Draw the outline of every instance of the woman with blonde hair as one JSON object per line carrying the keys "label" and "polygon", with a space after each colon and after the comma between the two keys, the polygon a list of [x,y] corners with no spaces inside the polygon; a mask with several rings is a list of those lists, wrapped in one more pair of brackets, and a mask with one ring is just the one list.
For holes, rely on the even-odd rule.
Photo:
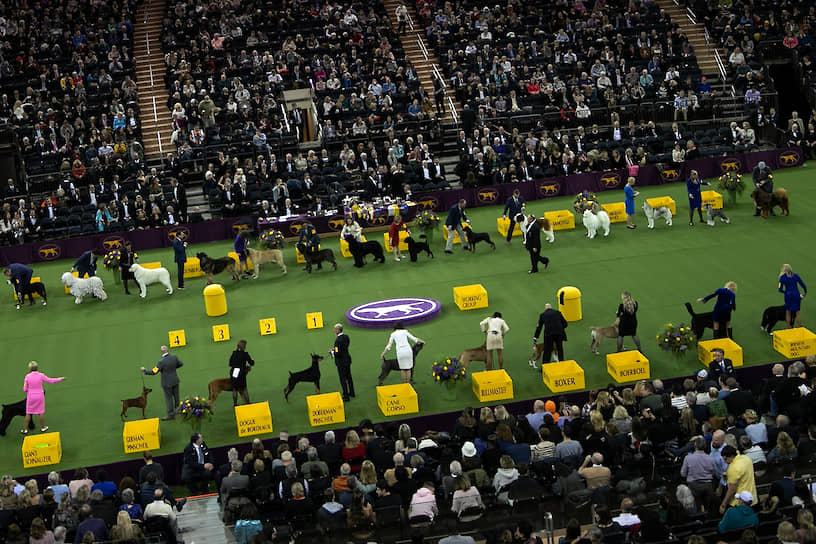
{"label": "woman with blonde hair", "polygon": [[611,422],[615,424],[618,430],[622,434],[626,434],[630,432],[632,427],[632,419],[624,406],[618,404],[614,409]]}
{"label": "woman with blonde hair", "polygon": [[625,208],[627,227],[629,229],[634,229],[637,227],[633,223],[633,218],[636,212],[635,209],[635,199],[639,194],[639,192],[634,190],[635,181],[636,181],[635,177],[630,176],[627,181],[625,188],[624,186],[625,202]]}
{"label": "woman with blonde hair", "polygon": [[787,462],[792,461],[798,457],[798,450],[790,435],[786,431],[781,431],[778,435],[776,445],[767,455],[767,463],[780,462]]}
{"label": "woman with blonde hair", "polygon": [[355,430],[351,429],[346,433],[345,440],[345,444],[341,451],[343,461],[350,464],[353,473],[360,473],[362,460],[366,457],[366,448],[364,444],[362,444],[358,434]]}
{"label": "woman with blonde hair", "polygon": [[372,461],[366,459],[361,465],[360,474],[358,480],[359,485],[357,486],[367,495],[371,497],[376,490],[377,475],[375,467]]}
{"label": "woman with blonde hair", "polygon": [[117,515],[117,523],[110,529],[110,538],[112,542],[135,541],[140,541],[144,538],[141,528],[138,526],[133,524],[131,518],[126,511],[119,511]]}
{"label": "woman with blonde hair", "polygon": [[734,281],[728,281],[724,287],[719,288],[712,293],[702,298],[698,298],[698,302],[704,303],[715,297],[717,298],[712,312],[713,326],[713,335],[715,339],[727,337],[733,338],[731,323],[731,314],[735,309],[735,299],[738,288]]}
{"label": "woman with blonde hair", "polygon": [[65,380],[65,377],[51,378],[40,372],[36,361],[30,361],[28,364],[28,374],[25,376],[23,389],[26,394],[26,414],[23,429],[21,429],[21,434],[28,434],[28,430],[29,424],[33,415],[39,415],[40,427],[41,432],[45,432],[49,429],[45,424],[44,416],[45,412],[45,400],[43,386],[43,382],[50,383],[57,383]]}
{"label": "woman with blonde hair", "polygon": [[53,532],[47,529],[41,517],[37,517],[32,520],[29,532],[29,544],[54,544],[55,540]]}
{"label": "woman with blonde hair", "polygon": [[631,295],[628,291],[624,291],[621,295],[621,302],[617,311],[618,324],[617,351],[619,352],[623,351],[623,346],[624,336],[631,336],[638,351],[642,351],[641,345],[637,333],[637,317],[638,303],[632,299]]}
{"label": "woman with blonde hair", "polygon": [[[783,264],[780,274],[778,286],[778,291],[784,295],[784,303],[786,311],[786,322],[789,328],[793,328],[793,319],[795,318],[799,327],[803,326],[800,312],[801,300],[807,295],[807,288],[798,274],[793,273],[792,269],[790,264]],[[798,285],[801,285],[804,293],[799,292]]]}

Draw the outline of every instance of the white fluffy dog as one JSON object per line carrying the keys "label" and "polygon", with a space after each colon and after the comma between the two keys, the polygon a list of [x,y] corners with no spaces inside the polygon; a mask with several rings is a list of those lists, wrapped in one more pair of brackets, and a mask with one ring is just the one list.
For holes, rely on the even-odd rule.
{"label": "white fluffy dog", "polygon": [[648,228],[653,229],[655,220],[661,218],[665,218],[667,226],[671,227],[673,223],[673,218],[671,210],[667,207],[653,208],[648,202],[644,202],[642,208],[647,216],[648,224]]}
{"label": "white fluffy dog", "polygon": [[91,295],[103,301],[107,299],[107,294],[105,293],[102,279],[98,277],[80,278],[74,276],[69,272],[62,274],[61,281],[69,290],[71,295],[75,297],[75,304],[81,304],[84,296]]}
{"label": "white fluffy dog", "polygon": [[[520,213],[516,215],[515,220],[521,230],[522,238],[522,245],[526,246],[526,240],[527,230],[530,226],[532,222],[536,220],[535,216],[532,214],[525,215]],[[554,232],[548,220],[545,219],[544,224],[541,231],[549,243],[553,243],[555,240]]]}
{"label": "white fluffy dog", "polygon": [[610,229],[610,220],[607,212],[601,210],[597,212],[588,209],[583,212],[583,223],[587,231],[587,237],[591,239],[595,238],[598,230],[603,229],[605,237],[609,235]]}
{"label": "white fluffy dog", "polygon": [[138,264],[133,264],[129,270],[133,275],[140,290],[140,297],[145,298],[147,294],[147,286],[154,283],[160,283],[165,287],[168,295],[173,294],[173,288],[170,279],[170,275],[167,269],[163,268],[149,269],[145,268]]}

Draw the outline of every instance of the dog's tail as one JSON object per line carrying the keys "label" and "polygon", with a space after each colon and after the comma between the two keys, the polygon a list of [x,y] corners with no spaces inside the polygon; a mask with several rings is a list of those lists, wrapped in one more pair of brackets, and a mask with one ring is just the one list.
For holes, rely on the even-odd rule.
{"label": "dog's tail", "polygon": [[685,306],[689,314],[693,317],[696,315],[690,303],[686,301]]}

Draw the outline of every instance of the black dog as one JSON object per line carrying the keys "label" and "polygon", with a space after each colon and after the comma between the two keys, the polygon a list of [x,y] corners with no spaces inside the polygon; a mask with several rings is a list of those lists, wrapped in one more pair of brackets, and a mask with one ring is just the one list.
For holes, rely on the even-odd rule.
{"label": "black dog", "polygon": [[405,241],[408,246],[411,262],[416,262],[419,254],[424,251],[432,259],[434,256],[427,243],[425,234],[418,237],[423,241],[416,241],[410,236],[405,239]]}
{"label": "black dog", "polygon": [[687,310],[691,316],[691,327],[698,341],[701,340],[706,328],[711,328],[713,331],[713,321],[712,312],[702,313],[695,313],[690,303],[686,302],[685,305]]}
{"label": "black dog", "polygon": [[199,261],[201,270],[207,275],[207,284],[211,284],[213,281],[213,276],[227,270],[231,273],[233,280],[239,280],[240,279],[236,271],[236,263],[234,259],[228,256],[216,259],[209,258],[204,252],[195,254]]}
{"label": "black dog", "polygon": [[320,250],[312,252],[307,249],[306,245],[302,243],[298,243],[296,247],[303,257],[306,262],[306,269],[307,273],[311,273],[312,265],[317,264],[317,270],[322,270],[322,263],[325,261],[332,263],[334,270],[338,270],[333,251],[329,249]]}
{"label": "black dog", "polygon": [[463,227],[463,228],[468,244],[468,248],[471,252],[475,252],[475,247],[476,243],[484,241],[494,250],[496,249],[495,244],[491,241],[488,233],[484,232],[474,233],[471,228],[469,224]]}
{"label": "black dog", "polygon": [[[42,298],[42,302],[43,306],[47,305],[47,298],[46,289],[43,283],[39,282],[31,282],[29,285],[29,293],[38,295]],[[19,290],[19,286],[16,282],[14,286],[16,294],[18,298],[18,303],[22,305],[24,301],[25,295]],[[30,303],[33,304],[33,299]]]}
{"label": "black dog", "polygon": [[379,242],[375,241],[358,242],[354,236],[346,236],[345,239],[349,245],[349,250],[354,258],[355,263],[354,267],[362,267],[366,264],[365,260],[365,256],[369,254],[373,255],[375,262],[385,263],[385,259],[382,246]]}
{"label": "black dog", "polygon": [[772,306],[765,309],[762,316],[761,326],[762,330],[769,334],[773,334],[773,329],[778,321],[786,322],[786,309],[784,305],[781,306]]}
{"label": "black dog", "polygon": [[[379,376],[377,385],[381,386],[391,371],[398,371],[400,370],[397,359],[382,359],[381,372]],[[424,343],[420,342],[412,345],[413,359],[414,366],[416,363],[416,358],[418,354],[424,346]],[[411,370],[411,381],[413,384],[413,367]]]}
{"label": "black dog", "polygon": [[290,371],[288,384],[284,389],[284,395],[288,404],[289,402],[289,395],[292,391],[297,383],[302,382],[313,382],[315,389],[315,394],[320,394],[320,381],[321,375],[319,367],[319,362],[324,358],[317,354],[311,354],[312,362],[310,367],[304,370],[300,371],[294,373]]}
{"label": "black dog", "polygon": [[[15,403],[6,405],[2,405],[2,419],[0,419],[0,436],[5,436],[8,427],[15,416],[25,417],[26,413],[26,401],[25,399]],[[28,426],[29,430],[34,429],[33,417]]]}

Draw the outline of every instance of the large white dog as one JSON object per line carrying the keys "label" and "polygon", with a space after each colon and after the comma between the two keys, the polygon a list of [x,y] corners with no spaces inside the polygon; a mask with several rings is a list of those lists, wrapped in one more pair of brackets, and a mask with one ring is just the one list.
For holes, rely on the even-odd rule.
{"label": "large white dog", "polygon": [[587,231],[588,238],[592,239],[596,236],[598,229],[603,229],[604,233],[604,236],[608,236],[610,231],[610,220],[607,212],[602,210],[595,212],[589,209],[588,209],[583,212],[583,223]]}
{"label": "large white dog", "polygon": [[673,223],[673,217],[670,208],[666,207],[653,208],[649,203],[644,201],[642,208],[647,216],[648,226],[649,229],[654,229],[654,219],[665,218],[667,226],[671,227]]}
{"label": "large white dog", "polygon": [[173,288],[170,279],[170,275],[167,269],[163,268],[149,269],[145,268],[138,264],[133,264],[129,269],[133,276],[140,290],[140,297],[145,298],[147,294],[147,286],[154,283],[160,283],[165,287],[168,295],[173,294]]}
{"label": "large white dog", "polygon": [[98,277],[80,278],[73,276],[70,272],[66,272],[61,277],[62,282],[69,290],[71,295],[75,297],[75,304],[81,304],[84,296],[91,295],[103,301],[107,299],[107,294],[105,293],[102,279]]}

